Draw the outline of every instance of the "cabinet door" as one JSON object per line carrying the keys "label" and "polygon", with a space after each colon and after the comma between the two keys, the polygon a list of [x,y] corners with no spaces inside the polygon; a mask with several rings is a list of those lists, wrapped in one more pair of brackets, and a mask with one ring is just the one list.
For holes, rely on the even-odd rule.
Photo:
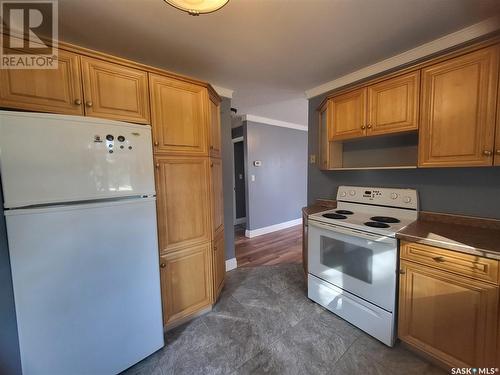
{"label": "cabinet door", "polygon": [[220,294],[224,285],[225,273],[225,256],[224,237],[224,233],[222,230],[216,238],[213,243],[213,268],[214,272],[213,279],[213,292],[214,302],[216,301]]}
{"label": "cabinet door", "polygon": [[155,152],[163,152],[173,154],[208,156],[208,131],[206,110],[208,98],[207,89],[204,87],[158,75],[151,74],[150,79],[152,110],[152,123]]}
{"label": "cabinet door", "polygon": [[82,57],[82,62],[83,82],[85,101],[85,111],[87,115],[91,116],[138,123],[150,124],[147,72],[99,60],[86,57]]}
{"label": "cabinet door", "polygon": [[224,218],[223,194],[222,175],[222,161],[219,159],[210,159],[211,179],[211,184],[212,192],[211,196],[212,206],[212,228],[213,238],[220,232],[223,230]]}
{"label": "cabinet door", "polygon": [[211,94],[209,102],[210,126],[210,156],[212,157],[221,158],[221,141],[220,104],[219,99],[214,97]]}
{"label": "cabinet door", "polygon": [[495,361],[496,335],[496,327],[498,316],[498,288],[494,285],[459,276],[446,272],[403,260],[401,266],[399,309],[399,338],[443,362],[450,367],[483,367],[493,365]]}
{"label": "cabinet door", "polygon": [[156,156],[155,159],[158,227],[160,252],[169,252],[198,243],[211,241],[210,214],[210,187],[209,164],[208,158],[168,156]]}
{"label": "cabinet door", "polygon": [[368,87],[368,112],[367,135],[376,135],[415,130],[418,128],[418,110],[419,96],[420,72],[416,71],[375,84]]}
{"label": "cabinet door", "polygon": [[80,59],[78,55],[59,49],[58,64],[58,69],[0,69],[0,107],[16,108],[34,111],[47,112],[75,115],[83,115],[83,99],[80,70]]}
{"label": "cabinet door", "polygon": [[329,137],[330,141],[334,141],[364,136],[366,133],[366,88],[362,88],[330,99],[331,103],[332,114],[328,118],[332,121],[329,125]]}
{"label": "cabinet door", "polygon": [[210,305],[212,300],[211,287],[212,289],[210,265],[211,263],[210,255],[211,251],[210,246],[210,242],[194,246],[171,253],[165,254],[160,256],[161,283],[164,325],[169,326],[180,320],[189,316]]}
{"label": "cabinet door", "polygon": [[465,166],[491,166],[493,161],[493,143],[495,124],[495,112],[497,96],[496,89],[499,65],[499,50],[497,46],[493,46],[451,59],[424,69],[422,73],[422,94],[419,151],[419,166],[425,167],[448,166],[452,167]]}

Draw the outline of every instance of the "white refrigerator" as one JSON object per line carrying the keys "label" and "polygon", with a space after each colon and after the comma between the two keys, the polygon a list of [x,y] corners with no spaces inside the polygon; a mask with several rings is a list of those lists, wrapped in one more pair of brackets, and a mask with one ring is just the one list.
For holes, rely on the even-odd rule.
{"label": "white refrigerator", "polygon": [[87,117],[0,111],[0,166],[21,360],[23,374],[78,375],[117,374],[164,346],[162,319],[153,166],[150,127]]}

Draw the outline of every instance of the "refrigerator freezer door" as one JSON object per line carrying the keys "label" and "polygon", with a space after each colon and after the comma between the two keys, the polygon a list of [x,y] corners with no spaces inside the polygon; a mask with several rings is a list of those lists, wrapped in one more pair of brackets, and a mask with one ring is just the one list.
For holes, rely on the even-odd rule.
{"label": "refrigerator freezer door", "polygon": [[8,236],[23,374],[117,374],[164,346],[163,335],[155,209],[155,198],[141,198],[104,203],[14,210],[6,213]]}
{"label": "refrigerator freezer door", "polygon": [[151,139],[151,130],[149,126],[77,116],[68,116],[48,114],[0,111],[0,162],[5,208],[13,208],[54,203],[111,198],[129,196],[155,194]]}

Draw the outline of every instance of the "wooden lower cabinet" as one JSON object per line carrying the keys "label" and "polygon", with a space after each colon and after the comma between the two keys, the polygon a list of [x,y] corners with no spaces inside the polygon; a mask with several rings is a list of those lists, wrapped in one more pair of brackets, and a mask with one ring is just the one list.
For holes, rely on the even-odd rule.
{"label": "wooden lower cabinet", "polygon": [[180,250],[160,255],[161,284],[164,324],[168,328],[177,322],[187,318],[203,309],[211,306],[212,298],[211,243],[208,242]]}
{"label": "wooden lower cabinet", "polygon": [[212,245],[213,255],[213,298],[214,302],[217,300],[224,285],[225,275],[225,257],[224,234],[222,230],[214,240]]}
{"label": "wooden lower cabinet", "polygon": [[474,279],[437,268],[402,259],[400,265],[399,317],[398,336],[402,341],[434,358],[446,367],[485,367],[498,366],[497,346],[498,334],[499,294],[498,285]]}

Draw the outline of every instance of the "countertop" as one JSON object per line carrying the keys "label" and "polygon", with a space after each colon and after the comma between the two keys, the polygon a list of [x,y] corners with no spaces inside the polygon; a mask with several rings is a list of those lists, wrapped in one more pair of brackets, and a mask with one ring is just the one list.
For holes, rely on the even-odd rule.
{"label": "countertop", "polygon": [[337,204],[338,203],[334,200],[322,199],[317,199],[314,204],[309,206],[305,207],[302,208],[302,212],[305,216],[306,220],[308,215],[323,211],[325,211],[331,209],[336,208]]}
{"label": "countertop", "polygon": [[477,218],[425,212],[419,212],[419,219],[401,230],[396,234],[396,238],[407,241],[420,243],[489,258],[500,260],[500,220]]}

